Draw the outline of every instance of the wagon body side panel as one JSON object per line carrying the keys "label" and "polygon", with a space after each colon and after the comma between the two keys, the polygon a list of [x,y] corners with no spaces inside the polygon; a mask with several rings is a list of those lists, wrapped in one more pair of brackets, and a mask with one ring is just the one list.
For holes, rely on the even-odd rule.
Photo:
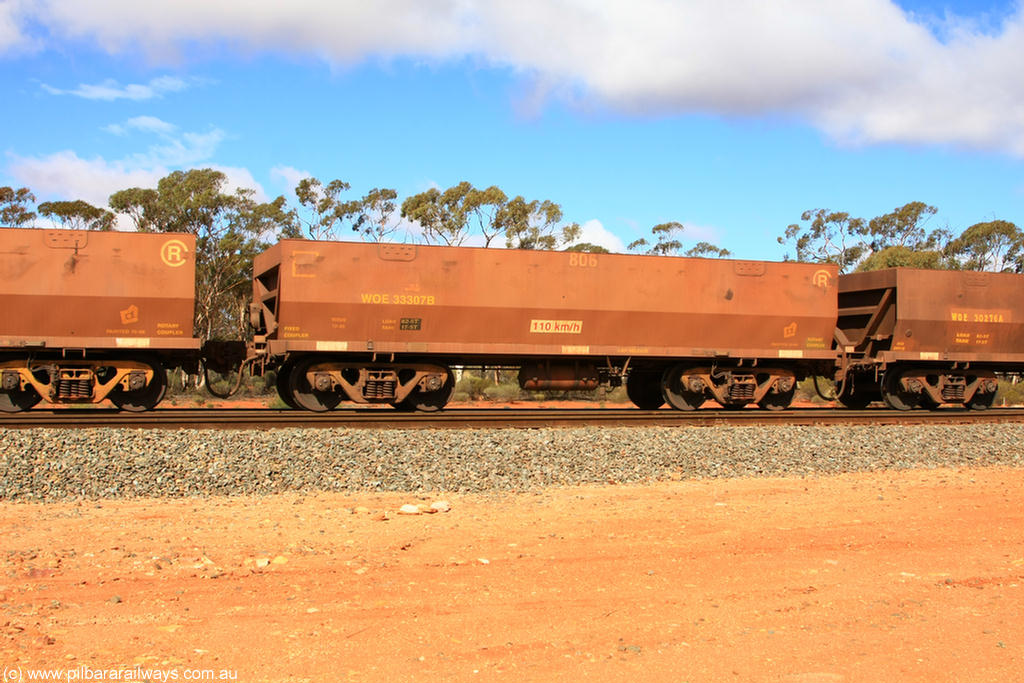
{"label": "wagon body side panel", "polygon": [[740,357],[829,357],[835,318],[836,268],[796,264],[602,254],[292,241],[287,240],[257,268],[257,278],[274,263],[278,269],[277,328],[267,334],[280,348],[311,350],[321,349],[491,357],[565,354],[570,355]]}
{"label": "wagon body side panel", "polygon": [[5,303],[5,315],[0,318],[0,347],[42,346],[47,347],[102,348],[126,347],[196,349],[200,342],[192,337],[195,288],[195,238],[185,234],[151,234],[8,228],[0,230],[0,293]]}

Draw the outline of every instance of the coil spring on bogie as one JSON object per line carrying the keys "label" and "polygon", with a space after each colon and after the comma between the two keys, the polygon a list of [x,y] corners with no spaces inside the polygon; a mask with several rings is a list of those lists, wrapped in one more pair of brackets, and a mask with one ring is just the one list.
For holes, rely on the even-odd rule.
{"label": "coil spring on bogie", "polygon": [[396,380],[375,380],[371,379],[366,382],[363,393],[365,398],[370,399],[387,399],[394,398],[397,383]]}
{"label": "coil spring on bogie", "polygon": [[755,385],[753,382],[735,382],[729,386],[729,395],[732,400],[752,400],[754,395]]}
{"label": "coil spring on bogie", "polygon": [[62,379],[58,381],[57,394],[57,398],[68,399],[89,398],[93,395],[92,381],[88,379]]}
{"label": "coil spring on bogie", "polygon": [[941,393],[944,401],[953,403],[958,402],[963,402],[965,394],[965,385],[957,383],[959,384],[946,384],[942,389]]}

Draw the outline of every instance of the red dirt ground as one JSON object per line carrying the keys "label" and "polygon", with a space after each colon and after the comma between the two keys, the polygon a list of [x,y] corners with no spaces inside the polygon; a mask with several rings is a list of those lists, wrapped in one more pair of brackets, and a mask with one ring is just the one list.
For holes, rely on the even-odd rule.
{"label": "red dirt ground", "polygon": [[852,474],[829,478],[680,481],[632,487],[580,487],[501,496],[449,496],[450,513],[399,515],[402,504],[430,503],[437,498],[369,494],[0,505],[0,641],[5,683],[29,679],[36,670],[60,671],[65,680],[121,680],[160,673],[172,680],[306,681],[592,680],[841,682],[846,681],[1012,681],[1024,679],[1024,470],[997,468]]}

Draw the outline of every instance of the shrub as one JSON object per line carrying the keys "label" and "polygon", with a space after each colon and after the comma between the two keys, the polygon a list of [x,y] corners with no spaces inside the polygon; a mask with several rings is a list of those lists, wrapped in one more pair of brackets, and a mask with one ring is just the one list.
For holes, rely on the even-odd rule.
{"label": "shrub", "polygon": [[517,383],[501,383],[503,384],[489,386],[483,392],[485,397],[489,400],[497,402],[508,402],[521,399],[520,398],[523,393]]}
{"label": "shrub", "polygon": [[484,398],[487,389],[494,386],[494,382],[489,377],[483,377],[465,370],[455,387],[455,396],[456,400],[480,400]]}
{"label": "shrub", "polygon": [[[807,401],[818,404],[825,403],[826,399],[822,398],[816,390],[813,377],[809,377],[798,383],[794,397],[794,401]],[[835,397],[835,383],[831,380],[822,377],[818,377],[817,384],[822,394],[827,397]]]}
{"label": "shrub", "polygon": [[1005,376],[999,378],[999,387],[996,394],[994,405],[1000,406],[1007,405],[1020,405],[1024,404],[1024,381],[1020,381],[1018,377],[1009,377]]}

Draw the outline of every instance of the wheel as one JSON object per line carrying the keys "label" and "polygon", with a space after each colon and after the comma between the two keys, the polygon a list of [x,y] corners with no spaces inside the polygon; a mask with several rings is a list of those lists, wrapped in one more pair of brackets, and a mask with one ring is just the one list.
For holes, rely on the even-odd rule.
{"label": "wheel", "polygon": [[631,372],[627,378],[626,383],[626,393],[631,402],[641,410],[654,410],[659,408],[665,403],[659,375],[651,372]]}
{"label": "wheel", "polygon": [[14,413],[30,409],[40,401],[41,397],[34,387],[28,386],[23,389],[19,388],[8,390],[0,390],[0,412]]}
{"label": "wheel", "polygon": [[285,405],[292,409],[299,410],[292,397],[289,383],[291,374],[294,370],[294,364],[286,361],[278,368],[275,385],[278,396]]}
{"label": "wheel", "polygon": [[774,411],[783,410],[789,407],[794,397],[796,389],[795,385],[789,390],[784,392],[778,393],[771,391],[762,398],[758,404],[761,408]]}
{"label": "wheel", "polygon": [[967,407],[972,410],[985,410],[989,408],[993,405],[996,394],[995,392],[981,393],[976,392],[967,403]]}
{"label": "wheel", "polygon": [[843,384],[842,392],[837,395],[837,399],[844,407],[855,410],[863,410],[873,401],[881,399],[876,383],[864,376],[849,374]]}
{"label": "wheel", "polygon": [[837,399],[844,407],[855,410],[864,410],[872,401],[872,397],[863,393],[851,393],[845,391],[838,395]]}
{"label": "wheel", "polygon": [[886,372],[884,379],[883,377],[882,396],[885,403],[890,407],[894,409],[904,411],[911,410],[920,405],[921,401],[921,395],[917,393],[907,392],[900,387],[899,382],[901,374],[897,368]]}
{"label": "wheel", "polygon": [[308,370],[314,365],[321,361],[316,358],[308,358],[297,362],[288,374],[288,393],[296,407],[316,412],[327,412],[336,407],[340,402],[342,397],[339,392],[317,390],[310,385],[306,377]]}
{"label": "wheel", "polygon": [[662,377],[662,391],[664,399],[674,408],[679,410],[690,411],[698,409],[705,401],[704,390],[692,391],[683,386],[683,373],[687,368],[683,366],[676,366],[666,370]]}
{"label": "wheel", "polygon": [[110,400],[120,409],[132,412],[142,412],[153,409],[165,396],[168,384],[166,370],[157,360],[147,360],[143,361],[153,369],[153,377],[147,385],[140,389],[127,391],[120,387],[115,388],[109,395]]}
{"label": "wheel", "polygon": [[423,391],[418,388],[403,400],[392,404],[397,410],[406,411],[435,412],[442,410],[450,400],[454,392],[455,386],[454,374],[449,369],[445,368],[447,372],[447,380],[439,389],[432,391]]}

